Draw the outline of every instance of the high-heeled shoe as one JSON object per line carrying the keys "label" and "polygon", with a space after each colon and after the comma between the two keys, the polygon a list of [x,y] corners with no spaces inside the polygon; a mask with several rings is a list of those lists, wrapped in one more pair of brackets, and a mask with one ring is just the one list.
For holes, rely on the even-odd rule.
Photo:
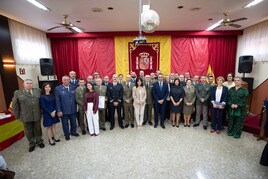
{"label": "high-heeled shoe", "polygon": [[178,128],[179,128],[179,125],[175,126]]}
{"label": "high-heeled shoe", "polygon": [[55,142],[53,143],[50,142],[50,140],[48,140],[50,145],[55,145]]}
{"label": "high-heeled shoe", "polygon": [[172,123],[172,127],[175,127],[174,123],[173,125]]}
{"label": "high-heeled shoe", "polygon": [[184,127],[187,127],[186,123],[185,125],[184,123]]}
{"label": "high-heeled shoe", "polygon": [[53,136],[52,139],[53,140],[56,142],[60,142],[60,139],[55,139]]}

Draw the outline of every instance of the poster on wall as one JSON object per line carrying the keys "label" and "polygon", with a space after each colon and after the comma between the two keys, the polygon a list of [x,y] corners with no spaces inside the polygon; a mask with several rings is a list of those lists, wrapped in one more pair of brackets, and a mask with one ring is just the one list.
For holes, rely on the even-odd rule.
{"label": "poster on wall", "polygon": [[160,43],[158,42],[151,43],[139,44],[135,45],[135,44],[131,42],[130,41],[128,45],[129,59],[129,70],[135,72],[138,76],[139,72],[139,71],[143,70],[145,74],[146,75],[150,75],[151,72],[155,72],[154,73],[158,70],[159,70],[159,66],[160,48]]}

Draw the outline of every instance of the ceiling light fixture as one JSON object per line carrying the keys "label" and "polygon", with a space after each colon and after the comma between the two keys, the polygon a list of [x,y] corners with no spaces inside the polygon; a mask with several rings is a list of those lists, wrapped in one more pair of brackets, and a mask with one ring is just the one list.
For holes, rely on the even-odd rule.
{"label": "ceiling light fixture", "polygon": [[80,33],[84,32],[83,31],[77,27],[73,26],[71,27],[75,32]]}
{"label": "ceiling light fixture", "polygon": [[258,4],[264,0],[255,0],[251,2],[242,8],[249,8]]}
{"label": "ceiling light fixture", "polygon": [[208,28],[207,27],[206,31],[210,31],[214,29],[219,26],[220,26],[220,25],[223,21],[223,19],[221,20],[216,23],[212,25]]}
{"label": "ceiling light fixture", "polygon": [[37,7],[46,11],[51,11],[51,10],[40,3],[35,0],[26,0]]}

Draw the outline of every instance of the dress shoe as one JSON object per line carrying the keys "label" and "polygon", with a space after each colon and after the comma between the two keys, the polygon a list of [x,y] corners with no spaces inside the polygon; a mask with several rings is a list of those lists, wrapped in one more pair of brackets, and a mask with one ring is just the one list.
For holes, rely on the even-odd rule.
{"label": "dress shoe", "polygon": [[199,126],[199,124],[194,124],[193,127],[195,127]]}
{"label": "dress shoe", "polygon": [[179,128],[179,125],[175,126],[178,128]]}
{"label": "dress shoe", "polygon": [[207,126],[203,126],[203,129],[206,130],[207,130]]}
{"label": "dress shoe", "polygon": [[211,133],[215,132],[212,128],[210,131]]}
{"label": "dress shoe", "polygon": [[29,148],[29,152],[30,152],[34,151],[35,147],[36,146],[32,146]]}
{"label": "dress shoe", "polygon": [[141,124],[144,125],[148,122],[145,121]]}
{"label": "dress shoe", "polygon": [[73,134],[70,135],[77,137],[80,135],[77,133]]}
{"label": "dress shoe", "polygon": [[86,133],[86,131],[84,129],[82,132],[82,135],[85,135]]}
{"label": "dress shoe", "polygon": [[60,139],[55,139],[53,136],[52,139],[53,140],[56,142],[60,142]]}
{"label": "dress shoe", "polygon": [[66,141],[70,140],[70,138],[71,137],[67,136],[65,138]]}
{"label": "dress shoe", "polygon": [[41,148],[44,148],[45,147],[44,143],[41,143],[37,145]]}
{"label": "dress shoe", "polygon": [[103,131],[106,131],[106,128],[102,128]]}
{"label": "dress shoe", "polygon": [[134,128],[134,124],[131,124],[131,128]]}
{"label": "dress shoe", "polygon": [[187,125],[187,127],[192,127],[189,125]]}
{"label": "dress shoe", "polygon": [[125,128],[128,128],[129,126],[129,124],[127,124],[126,123]]}
{"label": "dress shoe", "polygon": [[110,130],[113,130],[115,128],[112,126],[111,125]]}
{"label": "dress shoe", "polygon": [[121,129],[124,129],[124,126],[120,126]]}
{"label": "dress shoe", "polygon": [[55,142],[51,143],[50,140],[48,140],[50,145],[55,145],[56,143]]}
{"label": "dress shoe", "polygon": [[188,126],[184,124],[184,127],[186,127]]}
{"label": "dress shoe", "polygon": [[176,126],[172,124],[172,127],[174,127]]}
{"label": "dress shoe", "polygon": [[218,130],[215,131],[217,132],[215,133],[220,134],[220,131]]}
{"label": "dress shoe", "polygon": [[148,121],[149,125],[153,125],[153,124],[150,120],[149,123]]}
{"label": "dress shoe", "polygon": [[154,128],[157,128],[157,125],[154,125]]}
{"label": "dress shoe", "polygon": [[165,129],[165,125],[161,125],[162,128]]}

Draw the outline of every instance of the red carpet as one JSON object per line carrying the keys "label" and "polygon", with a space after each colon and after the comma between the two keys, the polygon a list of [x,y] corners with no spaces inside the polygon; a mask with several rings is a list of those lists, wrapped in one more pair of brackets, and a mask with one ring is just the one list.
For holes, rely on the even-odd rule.
{"label": "red carpet", "polygon": [[255,134],[259,134],[260,130],[260,124],[259,126],[260,120],[260,116],[259,116],[252,114],[248,114],[246,117],[244,124],[244,126],[243,130],[250,133]]}

